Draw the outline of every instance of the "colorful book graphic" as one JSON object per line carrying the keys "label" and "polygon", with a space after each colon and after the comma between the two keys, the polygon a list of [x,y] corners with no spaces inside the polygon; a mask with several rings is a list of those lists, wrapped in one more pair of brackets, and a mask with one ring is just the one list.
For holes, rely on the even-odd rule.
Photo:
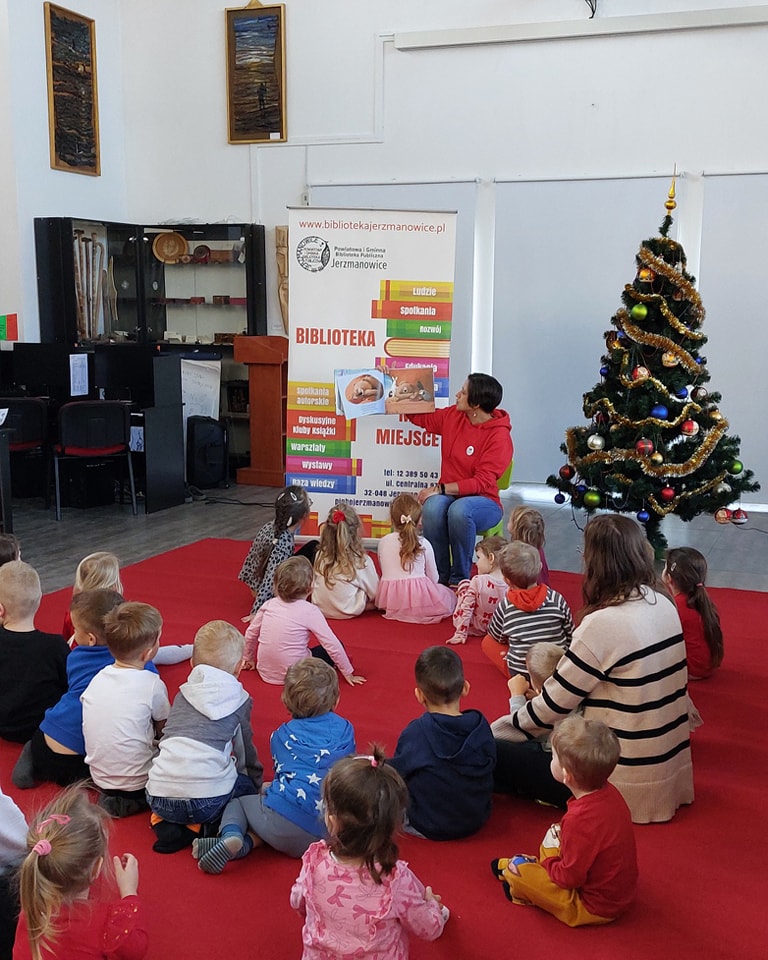
{"label": "colorful book graphic", "polygon": [[371,316],[375,319],[403,319],[427,321],[451,321],[453,303],[419,303],[412,301],[390,301],[374,300],[371,307]]}
{"label": "colorful book graphic", "polygon": [[287,394],[287,409],[304,409],[308,408],[331,411],[335,410],[334,383],[290,381],[288,385]]}
{"label": "colorful book graphic", "polygon": [[357,478],[353,476],[333,476],[286,473],[286,485],[299,485],[311,492],[326,493],[338,496],[343,496],[355,494],[357,490]]}
{"label": "colorful book graphic", "polygon": [[350,442],[356,440],[356,434],[354,421],[349,421],[345,418],[324,410],[309,410],[304,408],[297,410],[287,410],[287,438],[292,439],[338,441],[345,441]]}
{"label": "colorful book graphic", "polygon": [[380,285],[380,296],[381,300],[449,303],[453,301],[454,284],[450,282],[433,282],[398,280],[381,280]]}
{"label": "colorful book graphic", "polygon": [[389,357],[411,358],[448,358],[450,354],[450,341],[424,341],[405,339],[400,336],[386,340],[384,344],[384,351]]}
{"label": "colorful book graphic", "polygon": [[308,455],[306,456],[287,456],[286,461],[286,471],[292,473],[320,473],[329,475],[338,474],[345,474],[349,476],[362,476],[363,462],[360,458],[336,458]]}
{"label": "colorful book graphic", "polygon": [[18,316],[14,313],[9,314],[0,315],[0,340],[13,341],[18,341]]}

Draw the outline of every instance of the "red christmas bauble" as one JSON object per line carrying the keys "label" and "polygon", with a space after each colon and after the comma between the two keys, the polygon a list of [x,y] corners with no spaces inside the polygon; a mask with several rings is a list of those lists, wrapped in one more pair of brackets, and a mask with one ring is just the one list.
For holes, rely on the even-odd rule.
{"label": "red christmas bauble", "polygon": [[731,522],[737,525],[742,525],[746,523],[748,519],[748,516],[746,512],[740,508],[733,511],[730,518]]}
{"label": "red christmas bauble", "polygon": [[669,502],[673,500],[675,496],[675,491],[672,487],[666,486],[661,489],[660,494],[662,501]]}
{"label": "red christmas bauble", "polygon": [[569,464],[564,464],[559,470],[559,474],[562,479],[568,481],[572,479],[575,475],[575,469]]}
{"label": "red christmas bauble", "polygon": [[635,445],[636,451],[642,456],[650,456],[654,450],[654,444],[649,438],[640,438]]}
{"label": "red christmas bauble", "polygon": [[699,433],[700,428],[697,422],[691,419],[686,419],[681,425],[681,431],[683,435],[691,437],[695,436]]}
{"label": "red christmas bauble", "polygon": [[641,381],[646,379],[650,376],[650,372],[647,367],[643,366],[638,366],[633,369],[632,374],[633,380],[637,381]]}
{"label": "red christmas bauble", "polygon": [[714,518],[716,522],[722,524],[730,522],[731,518],[731,511],[727,508],[723,507],[716,510],[714,514]]}

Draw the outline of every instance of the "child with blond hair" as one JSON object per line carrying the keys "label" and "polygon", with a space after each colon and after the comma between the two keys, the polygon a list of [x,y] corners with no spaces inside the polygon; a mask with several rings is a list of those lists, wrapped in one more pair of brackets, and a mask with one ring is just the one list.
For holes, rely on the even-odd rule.
{"label": "child with blond hair", "polygon": [[327,520],[322,526],[319,544],[314,562],[314,573],[312,600],[328,619],[347,619],[361,615],[365,610],[374,608],[379,578],[372,560],[365,550],[361,537],[361,521],[353,507],[345,503],[337,503],[329,512]]}
{"label": "child with blond hair", "polygon": [[[365,682],[365,678],[357,676],[342,644],[330,628],[321,611],[307,600],[312,590],[313,573],[312,566],[305,557],[296,556],[283,561],[275,570],[275,588],[276,596],[261,606],[246,630],[243,667],[252,670],[255,666],[264,682],[278,684],[283,683],[286,672],[291,664],[308,656],[318,657],[332,666],[336,666],[349,684],[353,685]],[[309,646],[310,637],[314,637],[319,645]]]}
{"label": "child with blond hair", "polygon": [[335,712],[339,702],[339,686],[337,674],[329,665],[309,656],[291,665],[286,674],[281,701],[292,716],[271,735],[270,742],[275,778],[258,796],[247,796],[230,800],[223,814],[218,838],[198,838],[193,844],[193,856],[199,860],[199,868],[206,873],[220,874],[229,861],[247,856],[256,847],[267,845],[291,857],[300,857],[309,845],[326,835],[321,813],[320,792],[323,778],[336,760],[354,751],[355,745],[353,726]]}
{"label": "child with blond hair", "polygon": [[22,913],[14,954],[16,960],[87,957],[97,960],[143,960],[148,954],[148,939],[138,893],[139,872],[137,859],[129,853],[109,859],[108,842],[109,822],[105,813],[91,802],[84,785],[76,785],[59,794],[31,823],[26,842],[28,852],[20,869],[19,884]]}
{"label": "child with blond hair", "polygon": [[482,650],[505,677],[519,673],[527,678],[526,655],[529,648],[536,642],[553,642],[565,650],[569,647],[573,635],[574,625],[569,605],[562,595],[545,584],[538,583],[541,566],[539,553],[533,546],[520,541],[513,541],[501,550],[500,567],[509,589],[497,606],[482,644]]}
{"label": "child with blond hair", "polygon": [[393,532],[381,538],[378,544],[378,552],[381,574],[375,601],[376,607],[384,611],[384,617],[388,619],[425,624],[438,622],[452,614],[457,598],[451,589],[439,583],[433,548],[421,535],[419,530],[422,508],[417,499],[409,494],[400,494],[393,499],[390,508],[390,516]]}
{"label": "child with blond hair", "polygon": [[260,792],[263,776],[263,768],[253,743],[251,723],[252,700],[238,679],[242,663],[244,638],[237,628],[221,619],[204,624],[194,638],[191,673],[176,695],[155,757],[148,774],[147,797],[152,813],[152,825],[157,838],[152,848],[158,853],[172,853],[191,845],[201,825],[217,819],[230,799]]}
{"label": "child with blond hair", "polygon": [[538,906],[569,926],[607,924],[625,912],[635,898],[638,874],[636,847],[630,811],[620,792],[607,780],[619,760],[620,749],[617,737],[605,723],[572,714],[557,724],[552,735],[552,775],[570,789],[573,796],[561,821],[551,826],[541,844],[539,858],[523,855],[493,860],[491,866],[493,873],[504,885],[505,894],[512,902]]}
{"label": "child with blond hair", "polygon": [[520,541],[532,545],[538,550],[541,562],[537,583],[550,585],[549,570],[544,552],[545,538],[545,526],[544,519],[540,512],[533,508],[525,505],[520,505],[511,511],[507,528],[512,541]]}
{"label": "child with blond hair", "polygon": [[[100,590],[109,590],[121,595],[124,593],[120,572],[119,558],[115,554],[105,551],[98,551],[87,556],[80,561],[76,570],[72,594],[73,598],[83,591]],[[160,646],[153,662],[158,665],[176,664],[190,658],[192,650],[192,644]],[[72,647],[75,643],[74,634],[75,630],[70,609],[65,616],[62,634]]]}
{"label": "child with blond hair", "polygon": [[508,542],[500,535],[483,538],[476,546],[477,566],[477,575],[468,580],[461,581],[457,589],[456,606],[453,616],[454,635],[445,642],[451,644],[464,644],[469,636],[484,636],[497,606],[506,593],[508,588],[499,567],[500,553]]}
{"label": "child with blond hair", "polygon": [[114,817],[130,816],[147,808],[145,793],[148,772],[157,748],[157,739],[169,714],[170,706],[165,685],[157,674],[145,669],[157,652],[162,628],[162,618],[155,608],[145,603],[123,602],[103,618],[108,648],[115,661],[97,673],[81,696],[86,760],[94,783],[103,792],[99,803]]}
{"label": "child with blond hair", "polygon": [[525,661],[531,686],[523,675],[517,674],[508,680],[509,698],[509,714],[498,719],[490,725],[496,744],[497,759],[494,774],[494,792],[512,795],[565,809],[571,794],[567,787],[553,779],[550,771],[551,749],[549,732],[543,733],[534,739],[521,742],[515,740],[513,716],[519,708],[524,706],[529,696],[540,694],[545,681],[553,675],[563,654],[562,647],[550,642],[535,643],[528,651]]}
{"label": "child with blond hair", "polygon": [[13,560],[0,567],[0,690],[0,738],[26,744],[40,723],[46,710],[56,703],[67,688],[66,663],[69,650],[61,635],[45,633],[35,628],[35,617],[40,605],[42,594],[39,576],[30,565],[19,560]]}

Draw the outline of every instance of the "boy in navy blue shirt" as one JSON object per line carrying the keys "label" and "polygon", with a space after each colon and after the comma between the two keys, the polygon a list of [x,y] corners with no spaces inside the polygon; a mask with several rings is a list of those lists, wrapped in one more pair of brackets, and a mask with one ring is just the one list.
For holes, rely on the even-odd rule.
{"label": "boy in navy blue shirt", "polygon": [[460,657],[454,651],[442,646],[433,646],[424,650],[417,659],[415,667],[416,698],[426,712],[407,726],[401,734],[391,763],[405,780],[410,796],[406,830],[433,840],[459,839],[471,835],[482,827],[490,815],[496,752],[494,739],[486,718],[477,710],[461,710],[460,701],[469,691]]}

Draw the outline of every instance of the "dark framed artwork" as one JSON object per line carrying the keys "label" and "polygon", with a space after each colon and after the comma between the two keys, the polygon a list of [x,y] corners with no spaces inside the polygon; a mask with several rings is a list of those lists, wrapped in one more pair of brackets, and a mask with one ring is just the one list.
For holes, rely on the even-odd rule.
{"label": "dark framed artwork", "polygon": [[226,11],[228,139],[230,143],[286,142],[287,137],[286,117],[285,48],[285,8],[283,4],[259,5]]}
{"label": "dark framed artwork", "polygon": [[96,71],[95,21],[46,1],[44,5],[45,19],[50,151],[51,168],[94,176],[100,175],[97,84]]}

